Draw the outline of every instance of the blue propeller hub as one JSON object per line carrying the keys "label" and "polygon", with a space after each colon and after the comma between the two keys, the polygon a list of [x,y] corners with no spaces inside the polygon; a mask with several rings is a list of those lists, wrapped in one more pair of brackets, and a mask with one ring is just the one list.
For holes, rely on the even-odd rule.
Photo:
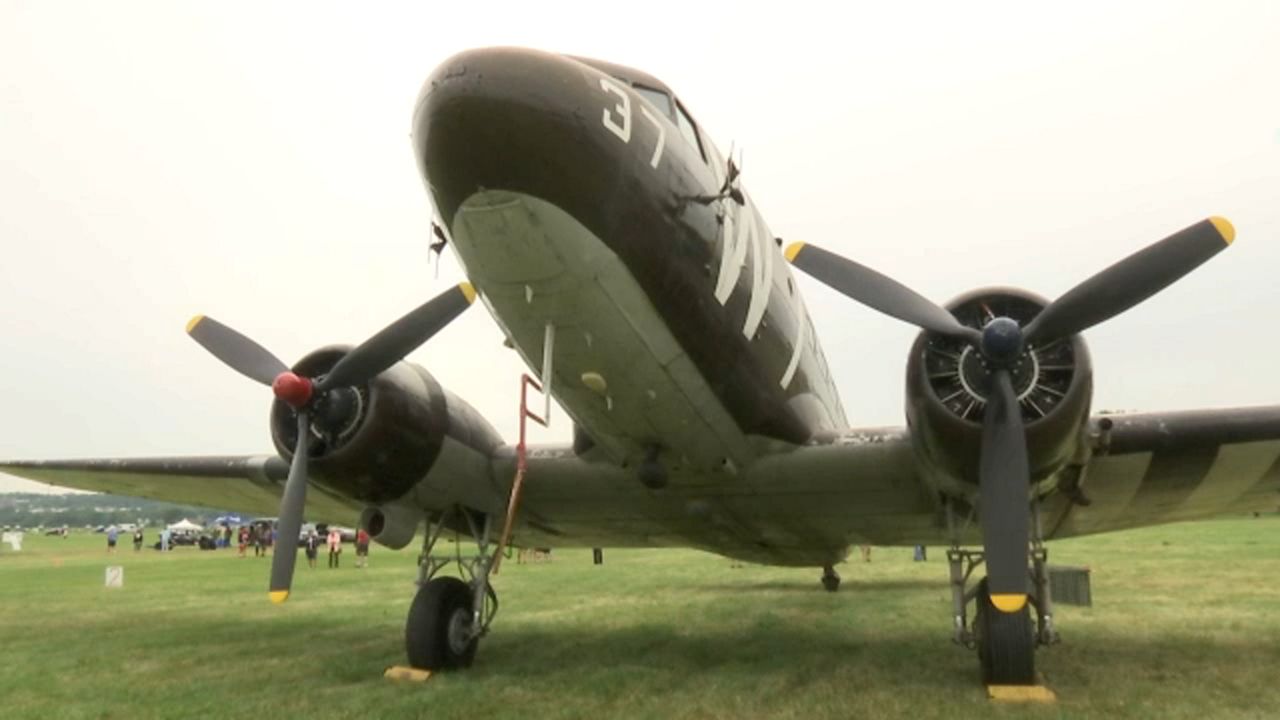
{"label": "blue propeller hub", "polygon": [[1021,355],[1023,348],[1023,335],[1020,325],[1014,320],[1008,317],[997,317],[988,322],[982,330],[981,349],[982,355],[990,362],[999,366],[1011,366]]}

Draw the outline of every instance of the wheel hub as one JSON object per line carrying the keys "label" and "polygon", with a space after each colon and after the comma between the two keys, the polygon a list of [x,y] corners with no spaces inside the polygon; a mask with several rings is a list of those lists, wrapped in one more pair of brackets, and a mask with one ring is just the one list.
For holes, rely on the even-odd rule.
{"label": "wheel hub", "polygon": [[[962,352],[960,364],[960,380],[968,395],[985,405],[990,394],[994,368],[993,363],[971,347],[967,347]],[[1039,363],[1035,353],[1030,351],[1023,351],[1007,366],[1016,395],[1021,399],[1029,392],[1037,379]]]}
{"label": "wheel hub", "polygon": [[461,655],[465,653],[472,638],[471,627],[472,623],[471,614],[464,608],[458,608],[450,615],[446,634],[450,650],[456,655]]}

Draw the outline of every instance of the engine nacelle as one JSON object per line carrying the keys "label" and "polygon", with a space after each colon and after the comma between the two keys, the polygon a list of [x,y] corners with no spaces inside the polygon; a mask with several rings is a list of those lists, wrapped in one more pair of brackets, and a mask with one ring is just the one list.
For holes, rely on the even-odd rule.
{"label": "engine nacelle", "polygon": [[404,548],[412,541],[424,517],[424,513],[420,508],[401,504],[391,504],[382,506],[365,508],[361,515],[359,523],[369,534],[373,540],[389,548],[397,550]]}
{"label": "engine nacelle", "polygon": [[[966,498],[977,488],[982,435],[982,421],[991,374],[979,352],[962,342],[924,332],[914,341],[908,361],[906,383],[907,417],[916,449],[931,472],[925,480],[941,492]],[[1040,347],[1026,347],[1011,373],[1025,427],[1032,483],[1039,483],[1051,477],[1070,462],[1081,447],[1092,395],[1092,367],[1084,340],[1078,334]],[[1046,300],[1025,291],[1007,288],[987,288],[963,295],[946,306],[963,324],[980,329],[993,317],[1007,316],[1024,326],[1048,304]]]}
{"label": "engine nacelle", "polygon": [[[313,418],[310,457],[311,480],[346,497],[375,506],[382,506],[404,496],[432,470],[448,437],[485,455],[501,444],[501,437],[468,405],[443,389],[425,369],[402,361],[384,371],[365,385],[329,391],[309,408]],[[295,410],[277,399],[270,410],[272,439],[282,457],[290,460],[299,429]],[[329,346],[305,356],[292,370],[302,376],[316,379],[326,374],[351,348],[347,346]]]}

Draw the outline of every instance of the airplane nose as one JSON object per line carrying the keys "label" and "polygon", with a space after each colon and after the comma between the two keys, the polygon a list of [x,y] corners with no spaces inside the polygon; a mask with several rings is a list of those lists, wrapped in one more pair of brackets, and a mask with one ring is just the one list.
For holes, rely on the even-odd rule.
{"label": "airplane nose", "polygon": [[587,111],[600,105],[598,98],[592,106],[591,83],[600,84],[597,76],[582,64],[560,55],[520,48],[488,48],[463,52],[444,62],[427,80],[418,98],[412,125],[413,147],[420,168],[441,218],[449,225],[462,202],[479,190],[510,190],[552,200],[552,195],[580,197],[592,187],[599,188],[603,173],[609,173],[608,148],[598,133],[583,133]]}

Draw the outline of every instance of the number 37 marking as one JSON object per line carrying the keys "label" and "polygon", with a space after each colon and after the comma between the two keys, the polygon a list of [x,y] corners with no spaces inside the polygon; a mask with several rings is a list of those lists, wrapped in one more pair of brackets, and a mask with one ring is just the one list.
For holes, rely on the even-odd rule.
{"label": "number 37 marking", "polygon": [[[600,78],[600,85],[603,90],[616,96],[618,100],[612,108],[607,107],[602,110],[602,124],[625,144],[629,144],[631,138],[632,120],[631,98],[623,86],[607,78]],[[642,104],[639,111],[654,127],[658,135],[656,145],[650,161],[651,167],[656,169],[660,161],[665,142],[665,131],[658,117]],[[618,119],[614,118],[615,113]]]}

